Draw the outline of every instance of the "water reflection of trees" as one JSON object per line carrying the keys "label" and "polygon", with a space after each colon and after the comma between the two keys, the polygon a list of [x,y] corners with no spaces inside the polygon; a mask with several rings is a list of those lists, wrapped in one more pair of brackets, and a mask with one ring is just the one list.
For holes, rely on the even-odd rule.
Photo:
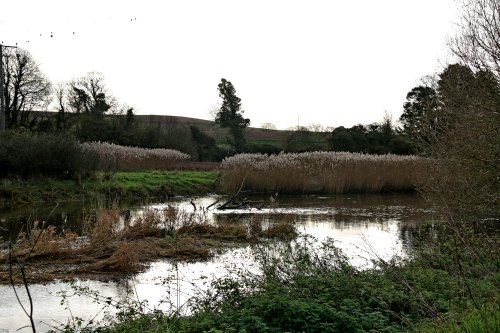
{"label": "water reflection of trees", "polygon": [[409,251],[417,251],[429,246],[431,244],[444,240],[447,236],[446,231],[442,223],[436,222],[423,222],[425,223],[413,224],[405,224],[401,225],[399,230],[400,238],[404,247]]}
{"label": "water reflection of trees", "polygon": [[73,204],[60,206],[57,204],[50,206],[42,206],[30,205],[14,207],[3,207],[0,211],[0,236],[4,241],[16,239],[19,233],[28,229],[28,224],[31,225],[36,221],[40,223],[45,222],[45,225],[51,225],[55,226],[57,231],[61,232],[69,230],[80,235],[84,232],[87,224],[92,221],[92,217],[95,213],[95,208],[89,207],[89,204],[81,203],[75,203]]}
{"label": "water reflection of trees", "polygon": [[[405,248],[409,250],[418,251],[427,248],[435,244],[443,244],[446,240],[450,238],[450,229],[441,221],[438,219],[433,221],[431,220],[421,223],[405,223],[400,225],[399,232],[399,236],[402,241]],[[496,223],[499,221],[490,220],[492,221],[483,221],[482,223],[470,224],[472,230],[485,232],[493,234],[500,230],[500,224]]]}

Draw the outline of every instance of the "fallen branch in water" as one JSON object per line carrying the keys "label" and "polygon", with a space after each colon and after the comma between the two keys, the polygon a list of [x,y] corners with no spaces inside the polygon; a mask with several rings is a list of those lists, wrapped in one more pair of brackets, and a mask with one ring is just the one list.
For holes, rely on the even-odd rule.
{"label": "fallen branch in water", "polygon": [[233,196],[227,201],[223,204],[218,206],[217,209],[220,210],[241,209],[248,209],[255,208],[261,210],[264,204],[264,201],[255,201],[247,200],[246,198],[236,197]]}
{"label": "fallen branch in water", "polygon": [[[248,176],[248,172],[242,180],[238,190],[223,204],[218,206],[217,209],[218,210],[241,209],[246,208],[248,209],[253,208],[261,209],[264,203],[263,201],[252,201],[245,198],[241,198],[240,195],[244,186],[244,184]],[[260,205],[257,207],[253,207],[253,205],[258,204]],[[213,206],[215,203],[209,206],[209,207]]]}

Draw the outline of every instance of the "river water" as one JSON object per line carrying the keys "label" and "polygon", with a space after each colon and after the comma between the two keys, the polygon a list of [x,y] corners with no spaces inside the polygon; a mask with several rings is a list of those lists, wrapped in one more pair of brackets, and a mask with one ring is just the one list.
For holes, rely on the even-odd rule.
{"label": "river water", "polygon": [[[411,228],[432,219],[432,212],[417,195],[380,195],[293,196],[251,198],[264,201],[266,208],[234,211],[209,210],[209,219],[216,220],[231,218],[245,219],[255,214],[262,214],[264,218],[270,221],[282,215],[292,216],[301,235],[311,235],[319,242],[329,238],[348,256],[352,264],[362,268],[371,266],[371,260],[378,257],[388,259],[396,255],[405,257],[411,250]],[[145,272],[115,282],[85,281],[76,281],[71,284],[59,282],[29,285],[34,302],[34,315],[37,331],[42,332],[81,318],[84,324],[91,320],[102,320],[108,311],[111,315],[114,309],[96,301],[91,291],[96,291],[101,299],[108,297],[115,302],[143,302],[148,309],[176,310],[187,314],[187,305],[192,296],[207,289],[213,279],[242,270],[258,274],[259,269],[254,257],[256,249],[249,246],[227,249],[216,254],[208,261],[175,263],[163,260],[151,263]],[[0,234],[5,240],[19,232],[22,221],[44,218],[61,228],[70,228],[78,232],[90,209],[84,205],[67,206],[6,208],[0,209]],[[29,307],[25,290],[18,286],[19,303],[11,286],[0,286],[0,332],[30,332],[29,321],[20,304]],[[141,207],[124,207],[124,219],[139,215],[145,209],[163,209],[167,204],[160,203]],[[195,199],[197,210],[208,206],[217,199],[210,196]],[[171,204],[185,211],[194,210],[189,200],[180,200]],[[85,296],[80,295],[76,290],[85,290]]]}

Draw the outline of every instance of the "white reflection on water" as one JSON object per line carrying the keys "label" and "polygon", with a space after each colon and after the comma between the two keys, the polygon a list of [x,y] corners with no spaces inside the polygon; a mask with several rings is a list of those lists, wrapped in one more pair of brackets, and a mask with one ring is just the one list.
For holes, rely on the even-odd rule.
{"label": "white reflection on water", "polygon": [[[400,231],[402,225],[417,223],[429,218],[429,212],[417,201],[399,202],[397,197],[384,199],[380,202],[374,199],[366,203],[359,197],[353,198],[343,197],[339,200],[335,198],[317,197],[300,202],[289,202],[283,199],[282,204],[271,208],[233,211],[222,211],[212,210],[208,213],[210,219],[214,220],[232,214],[237,214],[241,220],[254,214],[266,215],[271,221],[273,215],[295,215],[300,233],[310,235],[322,241],[329,237],[334,239],[336,245],[344,251],[354,265],[361,267],[369,267],[371,259],[379,257],[387,260],[395,255],[405,256],[405,249],[401,240]],[[104,297],[111,297],[118,300],[125,300],[129,297],[141,301],[147,300],[148,307],[166,310],[178,309],[183,313],[187,313],[186,304],[192,296],[207,289],[213,279],[227,275],[229,271],[242,270],[258,273],[258,268],[254,260],[253,250],[249,245],[217,254],[210,260],[203,262],[181,262],[176,265],[168,261],[152,262],[148,270],[125,281],[117,282],[77,281],[77,285],[84,286],[97,291]],[[90,298],[78,296],[69,297],[67,303],[60,305],[61,297],[56,293],[71,290],[70,284],[61,282],[44,285],[36,284],[29,286],[34,300],[35,317],[38,331],[45,332],[50,328],[47,324],[56,326],[60,323],[67,323],[71,315],[89,320],[99,313],[98,318],[103,318],[102,306],[94,302]],[[29,321],[16,300],[10,286],[0,286],[0,332],[13,332],[25,325],[29,325]],[[215,201],[214,197],[205,197],[194,201],[198,211],[210,205]],[[157,204],[135,210],[131,216],[139,215],[146,209],[165,210],[166,204]],[[175,204],[181,209],[187,212],[194,211],[193,205],[188,201],[182,201]],[[19,292],[25,304],[27,304],[24,290],[19,287]],[[31,328],[23,328],[18,332],[30,332]]]}
{"label": "white reflection on water", "polygon": [[[71,292],[71,286],[67,283],[54,282],[46,285],[38,284],[29,285],[30,293],[34,301],[34,315],[37,332],[45,332],[49,330],[49,325],[58,326],[60,322],[66,324],[71,316],[70,309],[74,316],[79,317],[85,320],[90,320],[101,311],[101,306],[93,302],[92,298],[75,296],[68,299],[69,309],[67,304],[61,305],[61,298],[57,293],[65,291]],[[0,324],[1,332],[14,332],[19,328],[30,324],[29,320],[16,300],[11,287],[2,285],[0,288]],[[94,281],[77,281],[76,285],[86,286],[93,290],[98,290],[105,297],[109,296],[116,297],[120,296],[119,288],[117,284]],[[28,299],[24,288],[20,286],[16,289],[25,307],[29,307]],[[32,332],[31,327],[25,327],[17,332]]]}
{"label": "white reflection on water", "polygon": [[205,291],[210,287],[210,282],[217,278],[220,278],[238,270],[243,269],[256,273],[258,272],[257,266],[253,260],[253,252],[250,246],[230,250],[215,256],[213,259],[206,262],[178,263],[176,269],[175,264],[165,261],[160,261],[154,262],[146,272],[139,274],[133,278],[133,282],[137,291],[136,295],[141,299],[147,299],[150,305],[156,305],[161,303],[164,299],[170,299],[169,303],[161,304],[160,308],[163,310],[173,310],[180,309],[181,313],[188,313],[186,305],[190,298],[201,292]]}

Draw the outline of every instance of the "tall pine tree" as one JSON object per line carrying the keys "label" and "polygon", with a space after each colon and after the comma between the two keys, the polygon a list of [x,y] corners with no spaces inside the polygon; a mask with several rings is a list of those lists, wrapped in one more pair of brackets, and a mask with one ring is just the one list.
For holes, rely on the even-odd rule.
{"label": "tall pine tree", "polygon": [[241,108],[241,99],[236,96],[236,91],[231,82],[223,78],[222,79],[218,86],[219,94],[223,101],[221,106],[215,117],[215,122],[219,124],[223,128],[229,128],[232,138],[232,144],[236,152],[240,153],[244,151],[245,145],[244,129],[250,124],[250,120],[242,115],[244,111]]}

